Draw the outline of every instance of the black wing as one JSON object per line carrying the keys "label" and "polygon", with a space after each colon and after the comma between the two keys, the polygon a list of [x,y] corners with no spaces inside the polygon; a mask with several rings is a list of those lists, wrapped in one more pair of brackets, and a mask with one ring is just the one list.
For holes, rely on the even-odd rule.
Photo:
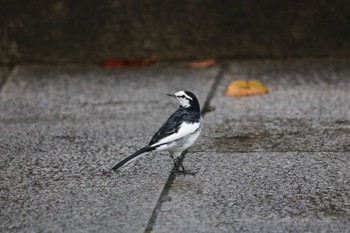
{"label": "black wing", "polygon": [[179,108],[178,110],[173,113],[159,130],[155,133],[150,142],[149,145],[155,144],[156,143],[162,139],[174,133],[178,132],[180,126],[183,122],[186,114],[185,113],[183,110],[184,109]]}

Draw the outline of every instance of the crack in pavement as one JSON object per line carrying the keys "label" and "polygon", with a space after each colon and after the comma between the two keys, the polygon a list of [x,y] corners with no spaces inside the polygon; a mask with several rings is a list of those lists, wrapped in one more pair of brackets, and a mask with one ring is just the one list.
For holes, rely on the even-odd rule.
{"label": "crack in pavement", "polygon": [[[161,193],[159,199],[158,199],[154,209],[145,229],[144,233],[150,233],[152,232],[156,222],[159,212],[160,211],[163,204],[165,202],[169,200],[168,195],[171,188],[176,178],[176,168],[174,167],[169,175],[167,180]],[[227,66],[227,64],[222,64],[218,73],[215,78],[215,80],[209,92],[205,102],[202,109],[202,115],[203,117],[208,113],[214,110],[210,107],[210,103],[213,98],[226,70]],[[181,157],[179,162],[183,161],[185,156],[188,152],[186,150]]]}

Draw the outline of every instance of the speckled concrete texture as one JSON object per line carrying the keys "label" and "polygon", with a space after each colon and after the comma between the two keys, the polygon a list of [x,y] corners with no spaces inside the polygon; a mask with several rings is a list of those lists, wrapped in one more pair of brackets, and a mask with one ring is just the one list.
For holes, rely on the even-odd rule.
{"label": "speckled concrete texture", "polygon": [[273,152],[237,153],[213,153],[202,152],[192,154],[186,158],[187,165],[198,172],[195,177],[185,176],[177,177],[168,196],[167,201],[163,203],[154,232],[348,232],[350,228],[349,220],[350,216],[350,155],[346,153],[339,153],[317,152],[313,153],[297,152],[277,153]]}
{"label": "speckled concrete texture", "polygon": [[[346,61],[287,61],[285,62],[238,62],[231,65],[229,71],[225,74],[214,99],[209,103],[214,111],[208,113],[205,120],[207,125],[204,130],[202,139],[208,138],[203,144],[203,151],[245,151],[337,151],[341,152],[350,151],[350,97],[349,93],[350,85],[350,63]],[[226,86],[232,81],[239,79],[256,79],[261,81],[269,87],[269,94],[265,95],[245,97],[228,97],[224,95]]]}
{"label": "speckled concrete texture", "polygon": [[[186,157],[183,165],[198,173],[193,177],[177,176],[159,209],[158,218],[152,232],[350,232],[350,204],[350,97],[349,93],[350,81],[350,63],[346,61],[248,61],[231,63],[229,69],[225,72],[209,107],[212,111],[206,113],[203,134],[198,143],[200,146],[193,149]],[[228,97],[224,95],[226,86],[232,81],[239,79],[258,79],[269,87],[269,94],[260,96],[240,97]]]}
{"label": "speckled concrete texture", "polygon": [[166,97],[164,93],[173,92],[186,87],[196,93],[202,103],[205,99],[217,72],[216,68],[204,71],[196,71],[184,68],[163,67],[116,71],[87,67],[59,67],[30,66],[17,67],[7,81],[1,93],[0,110],[1,200],[1,232],[143,232],[170,172],[172,167],[172,161],[166,154],[156,153],[144,157],[117,173],[112,173],[108,170],[120,160],[148,143],[154,133],[178,105],[173,99]]}
{"label": "speckled concrete texture", "polygon": [[[107,70],[92,66],[20,66],[12,70],[0,92],[0,228],[2,232],[195,232],[350,232],[350,60],[301,60],[297,61],[249,61],[221,63],[209,69],[198,70],[187,68],[182,64],[158,64],[152,67],[135,69]],[[186,155],[183,166],[197,174],[187,176],[172,173],[173,163],[165,153],[153,153],[143,157],[116,173],[108,171],[118,161],[148,143],[152,135],[177,107],[177,103],[163,94],[187,88],[197,94],[204,109],[204,127],[202,135]],[[229,82],[238,79],[257,79],[268,85],[269,93],[265,95],[245,97],[227,97],[223,94]]]}

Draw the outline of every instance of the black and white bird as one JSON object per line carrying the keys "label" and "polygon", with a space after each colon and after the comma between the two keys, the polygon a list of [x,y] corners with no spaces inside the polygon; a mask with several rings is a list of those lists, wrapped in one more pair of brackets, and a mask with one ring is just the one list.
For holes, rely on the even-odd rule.
{"label": "black and white bird", "polygon": [[167,151],[170,153],[170,157],[173,159],[175,168],[177,172],[186,172],[182,164],[181,159],[182,152],[191,147],[200,135],[202,128],[202,119],[199,102],[194,94],[188,91],[180,91],[173,94],[167,94],[167,95],[175,98],[180,102],[180,107],[172,114],[158,131],[154,135],[148,145],[140,149],[133,154],[123,160],[113,167],[112,170],[115,171],[135,158],[147,152],[154,151]]}

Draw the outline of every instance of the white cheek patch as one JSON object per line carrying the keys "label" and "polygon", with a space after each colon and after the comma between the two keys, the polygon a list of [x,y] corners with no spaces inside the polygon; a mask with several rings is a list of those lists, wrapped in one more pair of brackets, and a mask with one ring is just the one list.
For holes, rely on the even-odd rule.
{"label": "white cheek patch", "polygon": [[179,101],[181,105],[181,106],[185,107],[189,107],[190,106],[189,101],[190,100],[182,98],[180,99],[179,100]]}

